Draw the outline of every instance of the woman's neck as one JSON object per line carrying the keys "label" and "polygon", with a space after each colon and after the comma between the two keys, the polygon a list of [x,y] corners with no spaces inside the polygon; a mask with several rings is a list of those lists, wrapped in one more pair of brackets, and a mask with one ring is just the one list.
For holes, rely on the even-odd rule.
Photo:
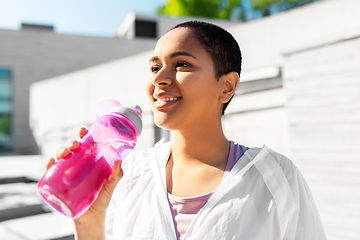
{"label": "woman's neck", "polygon": [[168,162],[166,166],[166,175],[167,191],[175,196],[182,197],[192,197],[205,194],[215,190],[218,186],[223,178],[226,167],[230,146],[229,142],[224,135],[220,124],[209,124],[209,122],[205,122],[197,126],[192,126],[192,129],[182,130],[178,130],[174,132],[174,145]]}
{"label": "woman's neck", "polygon": [[221,125],[221,123],[211,126],[208,124],[204,123],[203,126],[199,126],[195,129],[184,131],[178,130],[174,132],[174,146],[172,150],[172,156],[171,156],[174,161],[178,161],[184,164],[198,165],[199,164],[206,164],[222,168],[226,166],[230,145],[223,132]]}

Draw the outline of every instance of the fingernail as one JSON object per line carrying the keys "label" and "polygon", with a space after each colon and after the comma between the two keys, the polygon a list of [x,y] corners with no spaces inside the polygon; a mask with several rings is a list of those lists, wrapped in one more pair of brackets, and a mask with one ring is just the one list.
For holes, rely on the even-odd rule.
{"label": "fingernail", "polygon": [[76,140],[74,139],[70,139],[66,142],[65,146],[68,148],[70,148]]}
{"label": "fingernail", "polygon": [[60,148],[57,152],[57,155],[61,155],[65,150],[65,147]]}
{"label": "fingernail", "polygon": [[122,161],[121,160],[117,160],[118,163],[119,161],[118,165],[119,169],[123,168],[121,167],[122,165]]}
{"label": "fingernail", "polygon": [[61,158],[66,157],[69,153],[70,152],[67,148],[63,147],[64,148],[60,148],[57,154],[57,158]]}
{"label": "fingernail", "polygon": [[67,148],[72,150],[78,148],[79,146],[79,142],[77,140],[73,139],[69,139],[66,143],[65,145],[66,147]]}

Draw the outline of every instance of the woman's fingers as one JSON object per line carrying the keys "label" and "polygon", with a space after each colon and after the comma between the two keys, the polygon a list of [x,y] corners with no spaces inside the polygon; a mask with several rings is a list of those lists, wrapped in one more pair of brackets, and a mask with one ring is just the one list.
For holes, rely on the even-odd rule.
{"label": "woman's fingers", "polygon": [[70,154],[70,150],[68,148],[62,147],[64,148],[60,148],[57,152],[56,155],[57,159],[60,159],[65,157],[69,155]]}
{"label": "woman's fingers", "polygon": [[107,190],[112,193],[116,186],[118,182],[119,182],[123,175],[123,171],[121,165],[122,165],[122,161],[121,160],[117,160],[114,165],[112,169],[112,174],[109,178],[107,184],[108,184],[108,188]]}
{"label": "woman's fingers", "polygon": [[88,132],[88,130],[86,128],[82,127],[79,132],[79,136],[81,140]]}
{"label": "woman's fingers", "polygon": [[[66,147],[59,149],[56,154],[56,158],[59,159],[64,158],[70,154],[70,150],[73,150],[79,147],[80,143],[77,141],[73,139],[71,139],[67,141],[65,145]],[[53,165],[57,162],[56,161],[54,158],[50,158],[50,159],[46,166],[46,169],[48,169]]]}
{"label": "woman's fingers", "polygon": [[[77,140],[73,139],[70,139],[66,142],[65,147],[59,149],[56,154],[56,158],[59,159],[66,158],[71,152],[71,150],[73,150],[79,147],[80,145],[80,144]],[[81,138],[82,138],[87,134],[88,130],[85,128],[81,128],[79,132],[80,139]],[[53,158],[51,158],[47,164],[46,167],[46,169],[48,169],[53,165],[55,164],[56,160]]]}
{"label": "woman's fingers", "polygon": [[122,161],[118,160],[119,161],[116,161],[112,169],[112,173],[108,180],[105,184],[104,186],[104,190],[111,196],[118,182],[119,182],[123,175],[123,171],[121,167]]}
{"label": "woman's fingers", "polygon": [[[69,139],[66,143],[64,148],[59,149],[56,154],[57,159],[65,158],[65,157],[69,155],[71,150],[73,150],[79,147],[80,143],[77,140],[73,139]],[[82,138],[87,134],[88,130],[85,128],[81,128],[79,132],[80,139],[81,138]]]}
{"label": "woman's fingers", "polygon": [[66,142],[65,147],[59,149],[56,154],[56,158],[59,159],[67,157],[70,153],[72,149],[73,150],[79,147],[80,143],[76,140],[74,139],[70,139]]}
{"label": "woman's fingers", "polygon": [[67,149],[72,150],[73,150],[79,147],[80,143],[76,140],[74,139],[70,139],[66,142],[65,146]]}
{"label": "woman's fingers", "polygon": [[46,169],[48,169],[53,165],[55,164],[55,159],[54,158],[50,158],[50,159],[46,166]]}

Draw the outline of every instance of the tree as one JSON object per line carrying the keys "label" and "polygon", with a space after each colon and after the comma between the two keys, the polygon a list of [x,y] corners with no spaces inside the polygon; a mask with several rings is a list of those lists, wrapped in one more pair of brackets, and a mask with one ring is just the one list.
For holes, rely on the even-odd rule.
{"label": "tree", "polygon": [[[235,8],[240,6],[240,0],[169,0],[167,3],[157,9],[157,13],[161,15],[180,16],[192,16],[214,18],[225,19],[229,19],[234,12]],[[238,14],[240,18],[242,14]]]}
{"label": "tree", "polygon": [[0,134],[9,135],[10,133],[10,124],[11,124],[10,120],[10,116],[8,115],[2,115],[4,116],[0,116]]}
{"label": "tree", "polygon": [[249,20],[249,17],[246,16],[249,11],[255,11],[259,12],[261,16],[265,16],[269,15],[303,5],[312,2],[319,0],[168,0],[168,2],[158,8],[157,13],[161,15],[180,16],[192,16],[213,18],[226,19],[236,19]]}

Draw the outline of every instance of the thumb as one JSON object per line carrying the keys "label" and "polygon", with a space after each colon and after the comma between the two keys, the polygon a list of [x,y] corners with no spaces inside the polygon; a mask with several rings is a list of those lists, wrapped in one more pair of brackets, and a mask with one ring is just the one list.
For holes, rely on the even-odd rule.
{"label": "thumb", "polygon": [[123,175],[123,171],[121,167],[122,163],[122,161],[121,160],[117,160],[114,165],[112,169],[112,173],[108,179],[104,186],[106,192],[108,192],[111,196],[116,186],[121,179]]}
{"label": "thumb", "polygon": [[[118,160],[119,161],[116,161],[112,169],[112,173],[102,188],[97,198],[90,208],[87,212],[88,212],[92,214],[98,214],[102,215],[106,213],[106,210],[109,205],[113,193],[116,186],[124,174],[123,173],[121,166],[122,161]],[[78,218],[79,220],[82,216]],[[84,215],[87,214],[86,212]]]}
{"label": "thumb", "polygon": [[116,186],[121,179],[123,175],[123,171],[121,167],[122,161],[118,160],[119,161],[116,161],[112,169],[112,173],[102,188],[96,200],[92,205],[90,209],[95,212],[106,212],[106,210],[110,202],[113,193]]}

